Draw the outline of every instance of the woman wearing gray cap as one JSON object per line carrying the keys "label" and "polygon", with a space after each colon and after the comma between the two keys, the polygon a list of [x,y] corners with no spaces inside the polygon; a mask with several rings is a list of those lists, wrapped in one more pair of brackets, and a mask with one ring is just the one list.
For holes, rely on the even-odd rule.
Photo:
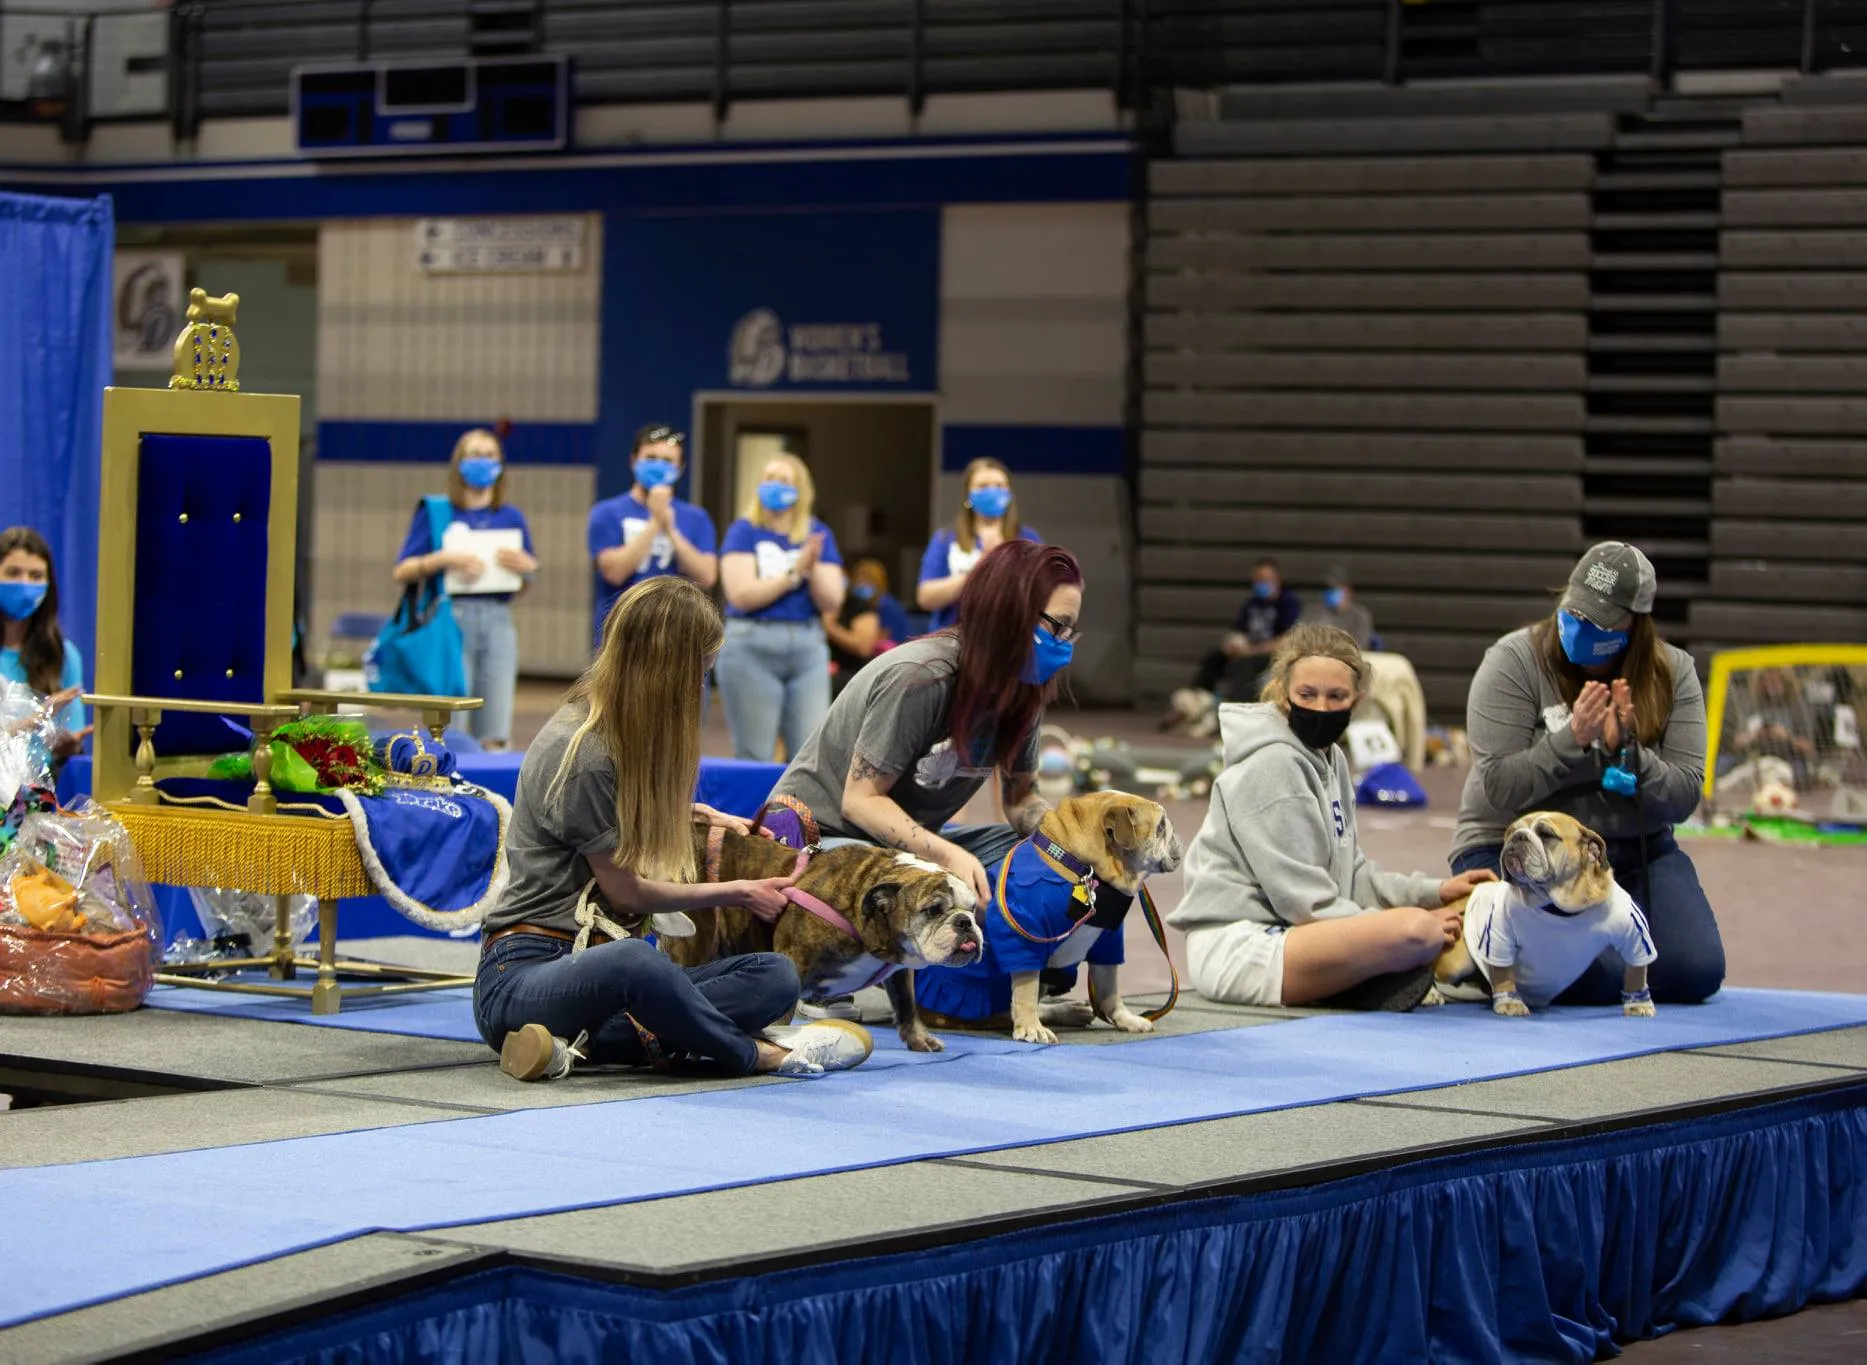
{"label": "woman wearing gray cap", "polygon": [[[1455,871],[1497,867],[1505,830],[1517,817],[1539,809],[1565,812],[1604,836],[1617,881],[1642,904],[1660,957],[1649,972],[1649,990],[1660,1003],[1696,1003],[1716,992],[1724,975],[1724,953],[1717,923],[1691,861],[1674,840],[1673,826],[1691,815],[1700,800],[1707,743],[1704,699],[1690,654],[1663,641],[1651,617],[1657,579],[1648,558],[1632,545],[1608,541],[1594,546],[1578,562],[1554,614],[1504,637],[1488,650],[1469,691],[1467,727],[1473,762],[1464,790],[1450,862]],[[1559,999],[1559,1003],[1608,1004],[1619,1000],[1620,962],[1609,953]]]}

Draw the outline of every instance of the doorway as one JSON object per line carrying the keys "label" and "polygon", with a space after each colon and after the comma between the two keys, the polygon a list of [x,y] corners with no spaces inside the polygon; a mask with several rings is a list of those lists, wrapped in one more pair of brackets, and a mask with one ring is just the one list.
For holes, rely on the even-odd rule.
{"label": "doorway", "polygon": [[698,439],[694,465],[694,494],[722,532],[750,506],[764,466],[775,453],[792,453],[809,468],[816,487],[816,516],[832,531],[846,564],[872,556],[887,568],[891,592],[911,610],[921,556],[931,534],[936,470],[936,405],[931,396],[883,400],[807,394],[747,399],[737,394],[697,394]]}

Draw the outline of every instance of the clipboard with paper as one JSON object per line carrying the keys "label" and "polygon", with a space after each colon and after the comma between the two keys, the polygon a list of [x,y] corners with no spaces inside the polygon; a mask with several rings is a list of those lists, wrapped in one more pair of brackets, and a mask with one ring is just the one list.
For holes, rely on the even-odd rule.
{"label": "clipboard with paper", "polygon": [[516,593],[524,585],[521,576],[496,562],[500,549],[523,549],[523,533],[519,528],[474,529],[457,520],[448,525],[443,536],[443,549],[451,552],[464,550],[480,559],[485,567],[479,575],[470,579],[452,568],[444,576],[444,589],[452,596],[504,594]]}

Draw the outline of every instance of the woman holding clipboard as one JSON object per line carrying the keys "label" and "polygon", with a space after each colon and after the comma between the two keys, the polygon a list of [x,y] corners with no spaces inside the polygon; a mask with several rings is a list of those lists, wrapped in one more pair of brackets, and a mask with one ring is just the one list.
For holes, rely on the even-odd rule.
{"label": "woman holding clipboard", "polygon": [[397,584],[418,582],[444,572],[462,642],[468,693],[483,698],[484,706],[463,717],[470,733],[488,750],[508,748],[518,665],[517,642],[510,609],[511,600],[537,568],[529,527],[521,510],[505,501],[503,450],[497,437],[485,429],[473,429],[459,437],[449,463],[448,499],[453,517],[437,547],[427,506],[418,505],[392,575]]}

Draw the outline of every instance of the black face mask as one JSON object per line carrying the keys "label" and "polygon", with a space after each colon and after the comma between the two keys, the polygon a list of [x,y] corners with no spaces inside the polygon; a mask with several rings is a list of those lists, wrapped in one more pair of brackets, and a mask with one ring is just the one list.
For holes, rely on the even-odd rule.
{"label": "black face mask", "polygon": [[1344,734],[1350,722],[1352,710],[1326,711],[1301,707],[1292,702],[1289,708],[1288,722],[1294,736],[1305,746],[1318,751],[1324,750],[1337,742]]}

